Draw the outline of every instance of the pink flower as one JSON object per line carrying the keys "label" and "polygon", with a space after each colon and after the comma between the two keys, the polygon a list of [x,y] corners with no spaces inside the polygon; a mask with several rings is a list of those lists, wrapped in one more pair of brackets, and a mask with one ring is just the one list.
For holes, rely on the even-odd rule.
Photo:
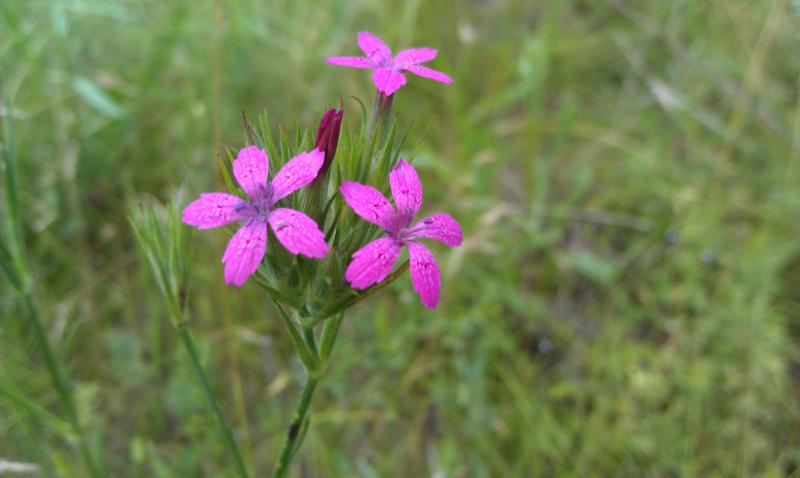
{"label": "pink flower", "polygon": [[389,202],[377,189],[355,182],[344,181],[339,188],[349,206],[362,218],[383,228],[387,235],[367,244],[353,254],[353,259],[346,270],[345,278],[354,288],[363,289],[384,280],[392,270],[404,246],[408,247],[410,259],[410,271],[413,288],[418,294],[424,306],[428,308],[435,308],[438,302],[441,279],[439,270],[431,251],[417,240],[421,238],[434,239],[452,247],[462,244],[462,231],[460,225],[448,214],[434,214],[412,225],[422,203],[422,188],[416,171],[407,161],[401,159],[389,175],[390,186],[396,209]]}
{"label": "pink flower", "polygon": [[454,81],[444,73],[419,65],[435,58],[437,54],[436,49],[426,47],[403,50],[393,57],[390,49],[378,38],[368,32],[358,32],[357,43],[367,57],[327,57],[327,63],[356,68],[369,68],[374,70],[372,76],[373,82],[378,90],[388,96],[392,94],[407,82],[403,72],[407,71],[426,78],[448,84]]}
{"label": "pink flower", "polygon": [[233,164],[233,173],[237,181],[249,198],[249,202],[230,194],[218,192],[204,193],[183,210],[183,222],[201,229],[214,228],[240,221],[242,226],[231,239],[222,258],[226,283],[241,286],[257,269],[265,255],[268,235],[267,228],[268,223],[277,238],[285,248],[295,255],[299,253],[312,258],[321,258],[329,251],[323,234],[313,220],[301,212],[291,209],[274,207],[278,201],[311,182],[316,176],[324,161],[324,153],[316,149],[310,152],[301,153],[293,158],[268,182],[269,159],[265,151],[254,145],[240,150]]}

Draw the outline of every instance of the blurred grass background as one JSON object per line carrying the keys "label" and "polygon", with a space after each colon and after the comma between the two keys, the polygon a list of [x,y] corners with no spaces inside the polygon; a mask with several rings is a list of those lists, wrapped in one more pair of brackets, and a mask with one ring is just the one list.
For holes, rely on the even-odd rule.
{"label": "blurred grass background", "polygon": [[[349,96],[372,100],[368,73],[325,65],[324,56],[357,54],[355,32],[368,28],[396,49],[427,44],[441,50],[432,66],[456,78],[450,87],[412,76],[396,98],[396,112],[425,139],[416,159],[425,187],[425,212],[448,211],[466,228],[461,248],[434,247],[445,282],[439,310],[424,312],[406,279],[351,312],[344,324],[332,367],[312,406],[312,424],[294,476],[428,476],[439,477],[622,476],[797,476],[800,463],[798,336],[800,332],[800,199],[799,2],[786,0],[652,1],[609,0],[299,1],[6,0],[0,2],[0,75],[8,104],[0,113],[15,122],[27,246],[35,271],[35,293],[57,351],[75,382],[81,418],[104,448],[106,465],[114,477],[231,476],[231,461],[216,437],[187,361],[126,222],[130,207],[146,195],[168,200],[181,185],[192,194],[221,187],[215,155],[242,144],[241,110],[253,117],[267,109],[273,122],[292,128],[298,118],[313,128],[324,108],[343,99],[348,125],[358,125],[359,107]],[[275,458],[303,374],[274,310],[253,283],[239,290],[225,287],[219,260],[227,238],[223,232],[196,234],[190,313],[215,389],[246,458],[263,477]],[[37,463],[42,476],[85,476],[74,441],[59,430],[59,405],[11,287],[3,276],[0,287],[0,459]]]}

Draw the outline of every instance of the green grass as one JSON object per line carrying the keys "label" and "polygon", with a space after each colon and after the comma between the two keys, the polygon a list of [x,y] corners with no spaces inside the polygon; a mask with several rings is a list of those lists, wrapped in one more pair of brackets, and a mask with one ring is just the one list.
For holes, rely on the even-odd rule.
{"label": "green grass", "polygon": [[[313,127],[325,107],[344,101],[347,126],[358,127],[361,109],[351,96],[372,101],[368,73],[325,65],[324,56],[356,54],[355,33],[367,28],[397,47],[431,45],[441,50],[432,65],[456,78],[450,87],[415,77],[398,94],[394,109],[423,141],[415,161],[425,185],[423,212],[448,211],[464,225],[465,243],[458,249],[433,246],[443,272],[443,300],[435,312],[423,310],[406,277],[347,313],[329,371],[318,388],[306,441],[296,460],[293,476],[520,476],[797,476],[800,463],[798,372],[800,324],[800,55],[800,4],[791,0],[647,1],[406,1],[191,1],[11,0],[0,3],[0,78],[4,98],[3,120],[13,120],[25,252],[32,274],[33,296],[57,358],[74,386],[75,406],[88,440],[112,476],[233,476],[234,466],[207,413],[202,392],[127,220],[132,207],[148,195],[166,202],[183,186],[188,196],[223,185],[215,157],[244,143],[240,117],[269,111],[271,122],[292,131],[298,118]],[[265,476],[275,460],[304,375],[275,309],[257,286],[225,288],[219,262],[227,236],[215,231],[195,234],[188,312],[199,353],[229,425],[254,476]],[[39,464],[41,476],[87,477],[80,449],[31,329],[24,300],[7,275],[0,275],[0,459]],[[1,240],[15,236],[5,203],[0,208]]]}

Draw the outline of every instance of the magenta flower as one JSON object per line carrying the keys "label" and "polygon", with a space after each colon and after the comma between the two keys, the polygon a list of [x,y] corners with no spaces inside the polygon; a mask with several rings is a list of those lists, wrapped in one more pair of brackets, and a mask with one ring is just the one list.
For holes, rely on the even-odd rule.
{"label": "magenta flower", "polygon": [[363,289],[384,280],[392,270],[404,246],[408,247],[410,259],[410,271],[413,288],[418,294],[424,306],[428,308],[435,308],[438,303],[441,280],[439,269],[431,251],[416,240],[420,238],[434,239],[452,247],[462,244],[462,231],[460,225],[448,214],[434,214],[412,225],[422,203],[422,188],[416,171],[407,161],[401,159],[389,175],[390,186],[396,209],[392,207],[388,200],[375,188],[355,182],[344,181],[339,188],[349,206],[362,218],[383,228],[386,235],[367,244],[353,254],[353,259],[346,270],[345,278],[354,288]]}
{"label": "magenta flower", "polygon": [[315,144],[315,148],[324,153],[324,162],[320,171],[323,175],[330,166],[335,156],[337,150],[344,110],[340,109],[330,109],[326,111],[321,120],[316,135]]}
{"label": "magenta flower", "polygon": [[390,49],[380,39],[368,32],[358,32],[357,43],[367,57],[327,57],[327,63],[356,68],[369,68],[374,70],[372,77],[374,84],[379,91],[389,96],[406,83],[406,78],[402,72],[407,71],[426,78],[448,84],[453,82],[452,78],[441,72],[420,65],[420,64],[434,59],[438,53],[436,49],[423,47],[403,50],[393,57]]}
{"label": "magenta flower", "polygon": [[240,150],[233,164],[233,173],[237,181],[249,198],[249,202],[230,194],[218,192],[204,193],[183,210],[183,222],[201,229],[214,228],[240,221],[242,226],[231,239],[222,258],[226,283],[241,286],[251,274],[255,273],[265,254],[268,236],[267,229],[268,223],[277,238],[285,248],[295,255],[299,253],[312,258],[321,258],[329,251],[323,234],[313,220],[301,212],[291,209],[274,207],[278,201],[311,182],[317,175],[324,161],[324,153],[316,149],[299,154],[293,158],[268,182],[269,159],[265,151],[254,145]]}

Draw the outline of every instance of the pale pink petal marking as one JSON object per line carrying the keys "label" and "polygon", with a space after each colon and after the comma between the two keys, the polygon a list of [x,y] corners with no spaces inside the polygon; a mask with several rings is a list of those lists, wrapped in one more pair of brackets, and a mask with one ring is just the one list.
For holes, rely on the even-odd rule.
{"label": "pale pink petal marking", "polygon": [[440,82],[449,84],[453,82],[453,79],[447,75],[441,72],[423,66],[417,65],[413,65],[406,68],[406,70],[419,76],[431,79]]}
{"label": "pale pink petal marking", "polygon": [[447,214],[442,213],[438,213],[425,218],[420,221],[411,228],[408,232],[408,239],[421,238],[427,238],[439,241],[451,247],[460,246],[463,240],[462,228],[457,221]]}
{"label": "pale pink petal marking", "polygon": [[286,208],[281,208],[271,211],[268,221],[277,238],[285,248],[295,255],[299,253],[311,258],[322,258],[327,253],[328,249],[324,236],[315,221],[299,211]]}
{"label": "pale pink petal marking", "polygon": [[418,176],[415,170],[411,164],[401,158],[389,174],[389,179],[392,195],[398,212],[402,213],[406,213],[408,217],[414,217],[418,212],[422,202],[422,187]]}
{"label": "pale pink petal marking", "polygon": [[420,48],[413,48],[400,51],[395,57],[393,61],[393,68],[398,69],[404,69],[410,66],[415,65],[432,60],[437,56],[437,50],[432,48],[424,47]]}
{"label": "pale pink petal marking", "polygon": [[326,59],[327,63],[343,66],[355,68],[372,68],[375,66],[372,61],[366,58],[362,57],[330,57]]}
{"label": "pale pink petal marking", "polygon": [[383,237],[370,242],[353,254],[353,259],[345,273],[345,277],[352,287],[359,289],[364,289],[385,279],[391,271],[401,252],[401,248],[393,238]]}
{"label": "pale pink petal marking", "polygon": [[381,66],[390,63],[392,59],[392,54],[390,49],[382,40],[368,32],[364,31],[357,34],[357,43],[366,56],[374,63],[374,66]]}
{"label": "pale pink petal marking", "polygon": [[265,254],[267,242],[267,226],[265,222],[252,218],[248,223],[239,229],[229,242],[222,259],[225,266],[224,270],[225,282],[239,287],[244,284],[248,277],[256,271]]}
{"label": "pale pink petal marking", "polygon": [[249,205],[239,197],[230,194],[218,192],[203,193],[194,201],[185,207],[182,212],[182,219],[184,223],[194,226],[200,229],[206,229],[218,227],[249,217],[253,212]]}
{"label": "pale pink petal marking", "polygon": [[438,266],[431,252],[423,245],[414,241],[409,241],[407,245],[409,249],[410,263],[410,272],[413,289],[417,292],[423,304],[426,308],[436,308],[439,298],[439,291],[441,283],[441,278]]}
{"label": "pale pink petal marking", "polygon": [[373,71],[372,78],[374,84],[378,90],[389,96],[391,95],[406,83],[406,78],[402,73],[385,68],[380,68]]}
{"label": "pale pink petal marking", "polygon": [[266,187],[268,176],[269,162],[268,157],[266,152],[256,146],[250,146],[240,150],[236,158],[233,163],[233,172],[237,181],[244,190],[253,201],[257,200],[259,192]]}
{"label": "pale pink petal marking", "polygon": [[276,174],[271,183],[272,193],[272,204],[302,187],[308,184],[315,179],[324,161],[324,153],[317,149],[308,152],[304,152],[299,154],[293,158]]}
{"label": "pale pink petal marking", "polygon": [[391,227],[394,214],[394,209],[386,198],[376,189],[370,186],[363,185],[357,182],[343,181],[340,187],[340,191],[347,203],[354,211],[358,215],[369,222],[380,226],[386,229]]}

